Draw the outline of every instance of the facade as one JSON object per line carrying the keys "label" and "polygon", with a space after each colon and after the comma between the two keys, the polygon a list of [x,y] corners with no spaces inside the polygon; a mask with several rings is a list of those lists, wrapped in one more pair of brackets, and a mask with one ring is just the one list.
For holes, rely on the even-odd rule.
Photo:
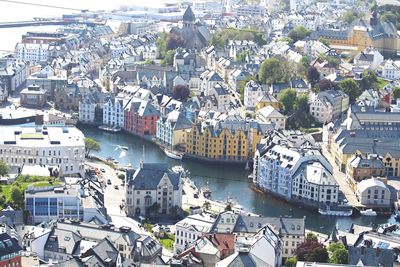
{"label": "facade", "polygon": [[123,98],[117,97],[113,98],[111,98],[104,104],[103,111],[103,124],[112,127],[116,127],[123,128],[124,126],[125,108],[128,104],[130,100],[127,100]]}
{"label": "facade", "polygon": [[147,136],[152,136],[156,134],[157,121],[160,115],[159,111],[152,105],[150,101],[146,101],[139,99],[132,99],[125,110],[124,119],[124,129],[131,133],[142,137]]}
{"label": "facade", "polygon": [[356,155],[348,161],[346,171],[346,176],[349,182],[354,188],[356,183],[368,179],[375,177],[384,177],[386,174],[386,169],[384,164],[380,158],[373,154],[369,154],[366,158],[361,155]]}
{"label": "facade", "polygon": [[20,104],[25,107],[41,109],[42,108],[46,105],[47,99],[47,95],[46,91],[40,88],[39,86],[35,85],[31,85],[21,91],[20,94]]}
{"label": "facade", "polygon": [[251,158],[252,158],[257,144],[262,135],[268,130],[272,130],[272,126],[269,124],[265,126],[255,122],[237,121],[226,121],[222,122],[204,121],[205,122],[196,124],[186,133],[186,154],[191,157],[207,160],[231,162],[245,162]]}
{"label": "facade", "polygon": [[244,106],[247,108],[255,108],[258,102],[258,99],[264,95],[264,92],[260,84],[257,83],[252,80],[251,80],[245,85],[244,92]]}
{"label": "facade", "polygon": [[35,127],[31,126],[15,127],[4,126],[0,128],[0,159],[10,166],[15,166],[19,168],[26,166],[45,165],[52,168],[54,172],[58,172],[60,176],[78,174],[82,177],[84,176],[84,167],[85,149],[84,136],[82,132],[75,127],[45,126],[39,126]]}
{"label": "facade", "polygon": [[173,148],[179,145],[184,146],[186,142],[186,137],[185,133],[192,128],[192,122],[186,118],[186,116],[181,112],[177,110],[173,110],[165,117],[161,117],[157,122],[157,127],[156,138],[157,142],[164,146],[168,147]]}
{"label": "facade", "polygon": [[256,115],[257,119],[261,122],[274,124],[276,129],[282,129],[284,130],[286,126],[286,122],[287,118],[272,106],[267,106],[258,110],[257,109]]}
{"label": "facade", "polygon": [[375,70],[383,63],[384,59],[382,55],[378,50],[370,48],[366,48],[366,49],[358,54],[354,57],[354,66],[357,67],[365,69],[370,69]]}
{"label": "facade", "polygon": [[317,95],[313,95],[310,100],[310,113],[318,122],[323,123],[327,123],[341,116],[349,107],[349,97],[344,93],[338,90],[328,90],[318,93]]}
{"label": "facade", "polygon": [[391,194],[390,190],[386,184],[380,180],[375,178],[371,178],[362,181],[357,184],[356,191],[356,196],[360,204],[364,205],[368,207],[387,207],[391,205]]}
{"label": "facade", "polygon": [[394,61],[390,59],[381,64],[381,66],[379,67],[377,72],[379,76],[385,79],[392,80],[399,80],[400,78],[400,61]]}
{"label": "facade", "polygon": [[87,96],[85,98],[85,95],[81,101],[79,101],[78,113],[79,111],[79,121],[83,123],[91,124],[95,122],[95,114],[97,105],[96,100],[92,98]]}
{"label": "facade", "polygon": [[18,43],[16,46],[16,57],[19,59],[31,62],[31,63],[38,62],[45,62],[48,60],[49,56],[49,45],[47,44],[42,44],[36,43],[38,44],[24,43]]}
{"label": "facade", "polygon": [[126,174],[126,185],[125,196],[127,207],[127,211],[129,216],[145,215],[151,213],[150,208],[158,205],[159,209],[152,211],[156,213],[168,214],[176,207],[181,207],[182,190],[181,175],[180,173],[176,173],[169,169],[167,164],[155,163],[141,163],[140,168],[135,171],[128,170]]}
{"label": "facade", "polygon": [[22,266],[21,261],[21,253],[22,249],[20,245],[18,244],[18,240],[15,239],[6,233],[1,233],[0,236],[0,267],[18,267]]}
{"label": "facade", "polygon": [[25,207],[28,212],[30,217],[29,219],[31,223],[35,224],[43,222],[48,222],[52,220],[63,219],[76,219],[80,220],[83,219],[83,210],[81,197],[80,186],[71,186],[67,187],[35,188],[28,188],[25,192]]}
{"label": "facade", "polygon": [[2,80],[4,84],[5,89],[7,89],[7,92],[13,92],[17,89],[19,89],[25,85],[26,85],[26,80],[29,73],[28,65],[25,61],[17,59],[9,58],[0,58],[0,80]]}
{"label": "facade", "polygon": [[257,99],[256,111],[257,110],[259,110],[265,107],[270,106],[278,110],[280,109],[280,104],[278,100],[273,96],[267,93]]}
{"label": "facade", "polygon": [[175,254],[180,254],[190,246],[203,235],[209,233],[213,224],[215,219],[206,213],[191,215],[180,221],[175,224],[176,230],[176,234],[174,246],[174,250]]}

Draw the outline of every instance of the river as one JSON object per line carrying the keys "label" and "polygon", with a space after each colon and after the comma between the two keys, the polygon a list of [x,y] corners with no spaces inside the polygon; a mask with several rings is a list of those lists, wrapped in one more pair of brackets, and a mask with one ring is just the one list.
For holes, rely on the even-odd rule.
{"label": "river", "polygon": [[[339,218],[323,216],[307,210],[296,207],[284,201],[263,193],[256,192],[251,189],[251,185],[247,177],[249,173],[242,168],[237,168],[233,166],[217,165],[212,165],[196,161],[190,160],[179,161],[168,158],[159,147],[152,143],[141,139],[137,137],[123,133],[110,133],[101,131],[94,127],[80,126],[86,137],[91,137],[101,143],[101,151],[94,154],[103,157],[112,157],[116,159],[123,165],[131,164],[134,168],[138,167],[142,159],[148,163],[162,162],[167,163],[171,166],[180,165],[189,170],[192,179],[199,188],[208,184],[213,193],[213,199],[225,201],[228,197],[232,198],[247,210],[265,216],[275,217],[284,216],[301,217],[306,215],[306,224],[307,228],[325,233],[329,233],[334,225],[337,223],[340,229],[348,229],[352,223],[367,225],[383,223],[387,222],[389,218],[381,217],[367,217],[363,216],[346,218]],[[128,151],[123,151],[117,148],[117,145],[125,146],[129,147]]]}

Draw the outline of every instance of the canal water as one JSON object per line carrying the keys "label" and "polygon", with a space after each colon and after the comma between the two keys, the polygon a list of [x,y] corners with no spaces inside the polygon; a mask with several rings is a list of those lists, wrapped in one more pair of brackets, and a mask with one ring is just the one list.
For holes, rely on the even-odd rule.
{"label": "canal water", "polygon": [[[153,163],[160,162],[167,163],[171,166],[180,165],[189,170],[192,179],[199,188],[208,184],[213,193],[212,194],[213,199],[223,201],[230,197],[247,210],[264,216],[277,217],[281,216],[300,217],[306,216],[306,224],[307,228],[325,233],[329,233],[336,223],[340,229],[348,229],[352,223],[364,225],[374,225],[389,222],[394,222],[393,218],[383,217],[367,217],[363,216],[346,218],[338,218],[327,216],[322,216],[314,212],[304,209],[299,208],[282,200],[273,197],[264,193],[255,192],[251,189],[251,185],[247,177],[249,173],[240,167],[221,165],[212,165],[196,161],[190,160],[179,161],[168,158],[160,148],[151,142],[145,141],[137,137],[123,133],[110,133],[101,131],[94,127],[80,126],[86,137],[91,137],[101,143],[101,151],[93,154],[106,158],[113,157],[123,165],[131,164],[134,168],[138,167],[142,158],[148,163]],[[128,151],[120,150],[117,145],[129,147]]]}

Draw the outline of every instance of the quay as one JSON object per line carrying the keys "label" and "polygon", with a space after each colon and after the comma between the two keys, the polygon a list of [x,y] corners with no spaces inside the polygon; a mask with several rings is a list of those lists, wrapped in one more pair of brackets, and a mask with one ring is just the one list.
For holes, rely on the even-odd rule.
{"label": "quay", "polygon": [[0,28],[16,28],[20,27],[37,26],[62,25],[77,24],[84,24],[88,26],[92,26],[101,25],[105,24],[103,22],[85,21],[81,21],[57,19],[38,19],[36,20],[25,21],[7,22],[1,22],[0,24]]}

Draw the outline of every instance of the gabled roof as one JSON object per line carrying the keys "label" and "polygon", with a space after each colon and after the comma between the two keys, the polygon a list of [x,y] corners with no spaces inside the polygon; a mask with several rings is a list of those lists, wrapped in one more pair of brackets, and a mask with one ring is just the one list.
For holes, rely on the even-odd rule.
{"label": "gabled roof", "polygon": [[13,253],[17,253],[22,250],[22,249],[18,243],[19,242],[6,233],[2,233],[1,235],[0,233],[0,257]]}
{"label": "gabled roof", "polygon": [[195,21],[196,18],[194,13],[190,5],[189,4],[184,14],[183,15],[183,21]]}

